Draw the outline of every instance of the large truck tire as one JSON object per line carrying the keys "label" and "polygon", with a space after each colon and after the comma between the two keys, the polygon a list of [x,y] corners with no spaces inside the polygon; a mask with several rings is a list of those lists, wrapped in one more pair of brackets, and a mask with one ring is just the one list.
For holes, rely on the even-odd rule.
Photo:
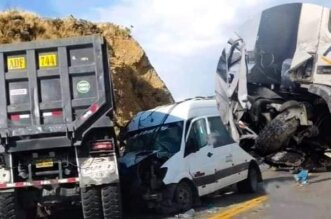
{"label": "large truck tire", "polygon": [[100,188],[98,187],[87,187],[81,189],[81,199],[83,214],[84,219],[102,219],[103,217],[102,209],[101,196]]}
{"label": "large truck tire", "polygon": [[294,117],[286,120],[287,116],[287,112],[283,112],[275,118],[261,130],[256,140],[256,148],[260,153],[264,155],[268,155],[278,151],[283,146],[288,142],[295,132],[299,126],[299,120]]}
{"label": "large truck tire", "polygon": [[103,213],[104,219],[118,219],[122,218],[122,211],[121,196],[120,187],[119,183],[116,184],[104,185],[101,190],[101,196],[103,209]]}
{"label": "large truck tire", "polygon": [[0,219],[35,219],[36,217],[36,210],[37,210],[35,205],[31,206],[28,207],[30,208],[23,208],[24,204],[23,206],[22,199],[21,201],[22,196],[19,196],[17,191],[12,191],[14,192],[0,192]]}
{"label": "large truck tire", "polygon": [[16,192],[1,192],[0,195],[0,219],[17,219],[18,217],[17,203],[17,199]]}

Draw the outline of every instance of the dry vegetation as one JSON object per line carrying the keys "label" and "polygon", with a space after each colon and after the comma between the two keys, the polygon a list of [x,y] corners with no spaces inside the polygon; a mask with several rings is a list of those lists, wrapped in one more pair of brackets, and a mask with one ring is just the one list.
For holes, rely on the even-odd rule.
{"label": "dry vegetation", "polygon": [[115,93],[115,99],[117,107],[116,116],[118,124],[123,125],[138,111],[152,108],[156,106],[173,102],[173,99],[165,85],[151,65],[144,51],[139,45],[131,36],[128,30],[110,23],[104,23],[96,24],[91,22],[70,17],[62,19],[45,19],[31,13],[13,10],[0,13],[0,43],[9,43],[25,41],[60,38],[94,34],[100,34],[104,36],[108,44],[109,63],[111,67]]}

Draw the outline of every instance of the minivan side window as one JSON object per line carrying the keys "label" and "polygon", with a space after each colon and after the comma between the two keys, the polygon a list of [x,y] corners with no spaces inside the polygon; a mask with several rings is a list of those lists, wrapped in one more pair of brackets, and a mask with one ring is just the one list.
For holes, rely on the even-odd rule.
{"label": "minivan side window", "polygon": [[218,116],[214,117],[209,117],[208,120],[210,130],[211,134],[217,136],[217,145],[213,146],[216,147],[217,147],[234,143],[234,141],[230,135],[228,131],[224,125],[220,117]]}
{"label": "minivan side window", "polygon": [[185,155],[187,155],[194,152],[207,145],[208,143],[208,138],[206,121],[203,117],[202,119],[199,119],[193,122],[191,127],[186,145],[185,151]]}

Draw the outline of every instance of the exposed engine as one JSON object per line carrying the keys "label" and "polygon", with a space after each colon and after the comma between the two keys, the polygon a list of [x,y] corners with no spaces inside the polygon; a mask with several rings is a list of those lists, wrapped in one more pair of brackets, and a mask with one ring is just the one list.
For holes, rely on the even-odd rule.
{"label": "exposed engine", "polygon": [[139,208],[144,209],[148,207],[159,208],[162,206],[147,206],[150,205],[162,205],[166,200],[162,193],[165,188],[163,181],[162,181],[166,173],[167,169],[165,168],[161,168],[162,164],[167,160],[158,157],[156,152],[152,152],[140,152],[136,153],[132,152],[124,157],[125,160],[121,160],[121,176],[123,187],[127,189],[124,191],[124,198],[127,203],[132,206],[133,205],[135,209]]}

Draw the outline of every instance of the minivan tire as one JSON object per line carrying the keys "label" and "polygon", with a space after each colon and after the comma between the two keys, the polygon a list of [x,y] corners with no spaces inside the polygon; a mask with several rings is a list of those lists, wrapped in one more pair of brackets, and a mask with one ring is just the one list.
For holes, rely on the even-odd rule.
{"label": "minivan tire", "polygon": [[118,183],[116,184],[104,185],[101,189],[101,196],[103,209],[103,213],[104,219],[118,219],[122,218],[122,210],[121,199],[120,184]]}
{"label": "minivan tire", "polygon": [[260,173],[257,167],[252,166],[249,168],[247,180],[246,179],[242,181],[237,184],[238,191],[242,193],[255,193],[258,191],[259,181],[260,177],[259,176]]}
{"label": "minivan tire", "polygon": [[84,219],[102,219],[103,217],[100,188],[98,187],[92,186],[94,187],[86,187],[81,189],[81,198],[83,215]]}
{"label": "minivan tire", "polygon": [[182,181],[177,185],[174,196],[174,202],[176,206],[179,211],[186,211],[192,208],[194,201],[194,194],[191,185],[185,181]]}

